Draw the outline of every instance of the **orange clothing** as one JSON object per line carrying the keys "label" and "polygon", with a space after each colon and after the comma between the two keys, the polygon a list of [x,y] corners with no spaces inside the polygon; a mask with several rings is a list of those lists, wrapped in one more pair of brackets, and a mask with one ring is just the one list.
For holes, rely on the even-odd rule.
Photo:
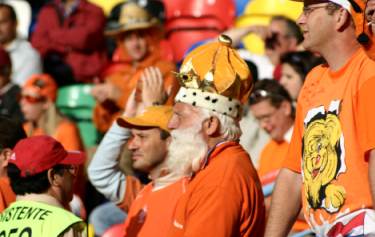
{"label": "orange clothing", "polygon": [[287,154],[289,143],[285,141],[281,142],[276,142],[275,140],[271,139],[266,145],[262,151],[261,154],[259,162],[258,174],[261,179],[268,174],[274,171],[279,170],[282,166],[282,164]]}
{"label": "orange clothing", "polygon": [[46,134],[41,128],[37,128],[32,131],[32,133],[28,132],[31,130],[31,123],[27,121],[24,125],[24,129],[26,132],[28,136],[47,135],[49,135],[53,137],[63,145],[65,149],[70,150],[79,150],[83,151],[83,146],[78,129],[74,123],[67,119],[65,119],[58,126],[53,134]]}
{"label": "orange clothing", "polygon": [[128,213],[130,208],[132,204],[136,198],[139,192],[143,189],[144,185],[142,184],[138,178],[128,175],[126,177],[126,187],[124,197],[121,203],[117,204],[119,208],[120,208],[126,212]]}
{"label": "orange clothing", "polygon": [[159,237],[165,237],[172,224],[174,210],[177,202],[185,189],[186,183],[186,179],[181,179],[181,180],[168,186],[157,190],[152,190],[154,184],[150,183],[143,188],[139,193],[133,202],[128,213],[125,223],[125,236],[131,236],[146,237],[150,236]]}
{"label": "orange clothing", "polygon": [[[289,144],[287,141],[277,142],[274,140],[272,138],[262,151],[260,159],[260,163],[258,173],[261,180],[265,177],[274,175],[276,171],[280,170],[284,161],[284,160],[287,155]],[[291,229],[294,231],[301,231],[309,229],[308,225],[305,221],[301,220],[297,220]],[[273,181],[274,183],[276,180],[276,175]],[[272,197],[267,197],[270,198]]]}
{"label": "orange clothing", "polygon": [[176,209],[172,228],[168,236],[172,237],[183,236],[213,236],[217,237],[224,236],[264,236],[265,218],[264,200],[260,183],[255,169],[253,166],[249,156],[237,142],[225,142],[218,145],[208,157],[208,164],[193,177],[189,183],[186,191],[178,202]]}
{"label": "orange clothing", "polygon": [[285,168],[302,173],[303,182],[302,193],[303,208],[306,218],[314,229],[319,233],[324,224],[331,223],[344,213],[350,213],[363,208],[373,208],[368,177],[369,170],[366,155],[368,151],[375,148],[375,111],[373,105],[375,98],[375,63],[366,56],[363,50],[359,49],[341,69],[335,72],[331,71],[325,66],[318,66],[308,75],[298,100],[296,117],[293,135],[287,158],[284,163]]}
{"label": "orange clothing", "polygon": [[0,178],[0,213],[10,205],[10,203],[14,202],[16,198],[16,196],[11,188],[8,178]]}
{"label": "orange clothing", "polygon": [[[119,62],[111,66],[105,73],[106,82],[114,85],[122,91],[121,97],[116,101],[106,101],[100,104],[98,103],[94,109],[93,120],[99,131],[103,132],[107,131],[112,123],[121,113],[126,104],[127,100],[131,93],[136,88],[141,88],[139,81],[141,75],[144,69],[147,67],[153,66],[159,68],[163,76],[165,91],[171,90],[166,104],[173,105],[175,95],[177,94],[179,87],[178,82],[172,74],[172,71],[175,71],[175,65],[171,62],[162,59],[159,53],[156,51],[147,57],[135,67],[129,62]],[[140,96],[136,98],[140,100]]]}

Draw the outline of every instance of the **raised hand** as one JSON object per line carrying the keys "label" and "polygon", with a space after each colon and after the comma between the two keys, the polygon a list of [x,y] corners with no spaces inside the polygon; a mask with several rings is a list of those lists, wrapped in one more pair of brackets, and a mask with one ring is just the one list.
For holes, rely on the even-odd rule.
{"label": "raised hand", "polygon": [[164,88],[164,82],[162,74],[159,68],[155,67],[147,67],[143,72],[140,79],[142,80],[142,101],[145,107],[147,107],[156,104],[164,104],[167,97],[167,94]]}

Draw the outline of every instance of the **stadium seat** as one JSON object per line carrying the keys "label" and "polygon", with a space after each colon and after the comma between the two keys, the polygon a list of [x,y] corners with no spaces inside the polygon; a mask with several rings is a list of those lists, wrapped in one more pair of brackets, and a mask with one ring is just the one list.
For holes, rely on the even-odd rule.
{"label": "stadium seat", "polygon": [[95,99],[91,95],[91,91],[92,85],[88,84],[77,84],[63,87],[58,90],[58,94],[56,104],[59,111],[74,121],[77,125],[79,129],[81,137],[86,148],[93,146],[97,144],[99,138],[99,134],[92,121],[92,112],[95,105]]}

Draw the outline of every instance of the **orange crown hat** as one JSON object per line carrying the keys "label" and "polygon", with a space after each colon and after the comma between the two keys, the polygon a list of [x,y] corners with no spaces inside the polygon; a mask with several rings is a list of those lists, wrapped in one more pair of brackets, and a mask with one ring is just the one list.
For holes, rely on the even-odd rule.
{"label": "orange crown hat", "polygon": [[208,43],[197,48],[186,56],[180,69],[180,72],[176,74],[181,86],[179,91],[175,98],[175,102],[182,102],[190,104],[194,106],[202,107],[234,118],[239,117],[241,109],[241,104],[246,102],[253,86],[250,71],[246,63],[231,46],[232,39],[225,35],[220,35],[218,42],[214,42]]}
{"label": "orange crown hat", "polygon": [[47,74],[34,74],[26,81],[23,87],[23,90],[30,90],[35,96],[48,98],[52,101],[56,101],[57,93],[57,85],[55,81]]}

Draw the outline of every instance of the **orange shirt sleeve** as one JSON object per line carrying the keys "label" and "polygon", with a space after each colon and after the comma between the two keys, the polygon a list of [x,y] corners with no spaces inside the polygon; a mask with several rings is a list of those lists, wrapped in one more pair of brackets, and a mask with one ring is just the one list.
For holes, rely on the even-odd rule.
{"label": "orange shirt sleeve", "polygon": [[301,115],[301,109],[299,104],[297,104],[296,116],[291,141],[288,150],[287,155],[284,160],[283,165],[283,167],[299,173],[301,172],[302,148],[302,130],[304,125],[303,124],[303,119]]}
{"label": "orange shirt sleeve", "polygon": [[139,179],[133,176],[128,175],[127,177],[126,175],[126,187],[125,191],[124,198],[121,203],[118,203],[117,206],[126,212],[130,211],[129,210],[131,205],[139,192],[142,190],[143,186],[139,180]]}
{"label": "orange shirt sleeve", "polygon": [[375,95],[374,90],[375,92],[375,78],[371,78],[364,82],[360,88],[357,95],[357,107],[358,114],[354,116],[356,116],[356,124],[359,130],[359,136],[361,147],[364,153],[365,153],[375,148],[375,111],[374,107]]}

